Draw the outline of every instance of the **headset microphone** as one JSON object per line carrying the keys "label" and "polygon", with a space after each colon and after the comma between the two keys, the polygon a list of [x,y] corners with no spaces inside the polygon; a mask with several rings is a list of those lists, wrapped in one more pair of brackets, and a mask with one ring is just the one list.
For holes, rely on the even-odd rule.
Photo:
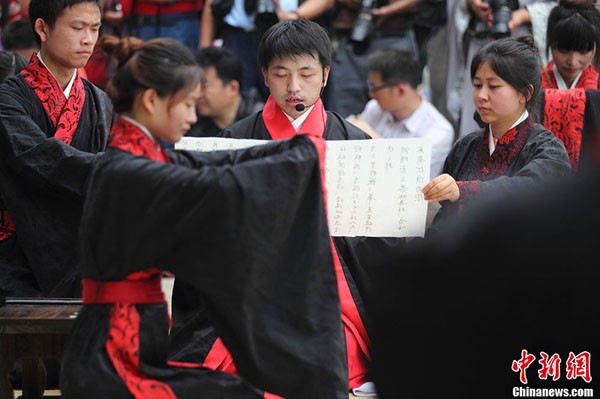
{"label": "headset microphone", "polygon": [[295,106],[296,111],[298,112],[302,112],[306,108],[305,105],[300,103]]}
{"label": "headset microphone", "polygon": [[307,107],[303,104],[300,103],[300,104],[295,105],[295,109],[297,112],[301,112],[310,107],[316,104],[321,96],[323,92],[325,86],[324,85],[325,81],[323,77],[323,85],[320,91],[319,96],[315,102]]}

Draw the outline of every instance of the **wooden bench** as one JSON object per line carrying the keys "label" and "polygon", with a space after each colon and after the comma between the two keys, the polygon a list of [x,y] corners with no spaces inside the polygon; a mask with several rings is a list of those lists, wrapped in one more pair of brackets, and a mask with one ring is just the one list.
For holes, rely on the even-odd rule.
{"label": "wooden bench", "polygon": [[5,306],[0,306],[0,399],[14,399],[13,391],[8,379],[8,375],[20,358],[22,362],[22,379],[23,399],[38,399],[43,397],[43,393],[46,386],[46,371],[41,359],[50,358],[61,358],[64,344],[70,332],[71,327],[81,307],[81,300],[75,299],[47,298],[7,298]]}

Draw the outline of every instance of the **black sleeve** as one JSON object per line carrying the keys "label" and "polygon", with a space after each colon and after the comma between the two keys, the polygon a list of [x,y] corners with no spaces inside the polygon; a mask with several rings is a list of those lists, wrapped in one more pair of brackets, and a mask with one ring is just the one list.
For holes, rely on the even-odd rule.
{"label": "black sleeve", "polygon": [[217,156],[217,165],[195,161],[196,169],[155,162],[114,149],[109,150],[94,170],[81,227],[84,278],[121,279],[131,272],[155,266],[172,272],[179,278],[197,288],[204,298],[211,323],[233,356],[240,374],[257,387],[291,398],[322,397],[347,398],[347,372],[336,277],[333,265],[322,194],[318,153],[308,138],[299,136],[292,139],[227,154],[206,154],[206,160]]}

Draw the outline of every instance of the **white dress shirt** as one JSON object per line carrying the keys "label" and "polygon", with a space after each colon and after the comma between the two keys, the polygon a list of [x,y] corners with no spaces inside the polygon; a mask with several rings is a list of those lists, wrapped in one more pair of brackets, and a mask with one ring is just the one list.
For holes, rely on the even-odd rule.
{"label": "white dress shirt", "polygon": [[372,99],[367,104],[361,115],[364,120],[383,138],[427,138],[431,140],[432,146],[430,172],[430,179],[436,177],[441,174],[445,160],[452,147],[454,139],[454,131],[452,126],[444,116],[431,104],[423,99],[417,109],[407,118],[397,122],[391,112],[384,112],[380,107],[376,100]]}

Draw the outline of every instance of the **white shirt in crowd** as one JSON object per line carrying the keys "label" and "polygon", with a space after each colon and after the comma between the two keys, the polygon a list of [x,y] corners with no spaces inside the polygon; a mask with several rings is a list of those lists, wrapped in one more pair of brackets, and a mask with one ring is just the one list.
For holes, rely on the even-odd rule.
{"label": "white shirt in crowd", "polygon": [[410,117],[400,121],[396,121],[391,113],[382,111],[377,101],[373,98],[367,104],[361,115],[364,120],[383,138],[430,138],[432,145],[430,179],[434,178],[441,174],[445,160],[452,147],[454,139],[454,131],[452,126],[442,114],[431,104],[425,100],[422,100],[420,105]]}

